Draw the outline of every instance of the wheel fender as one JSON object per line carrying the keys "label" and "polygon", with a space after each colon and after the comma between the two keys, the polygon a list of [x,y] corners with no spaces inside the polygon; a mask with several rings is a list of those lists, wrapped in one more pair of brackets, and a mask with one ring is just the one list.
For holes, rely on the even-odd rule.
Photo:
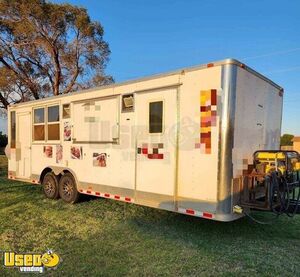
{"label": "wheel fender", "polygon": [[75,173],[72,169],[64,167],[54,166],[49,166],[45,168],[49,168],[55,173],[53,174],[58,175],[62,174],[61,175],[65,174],[66,171],[70,172],[73,176],[75,180],[77,189],[78,189],[78,185],[79,183],[77,177]]}

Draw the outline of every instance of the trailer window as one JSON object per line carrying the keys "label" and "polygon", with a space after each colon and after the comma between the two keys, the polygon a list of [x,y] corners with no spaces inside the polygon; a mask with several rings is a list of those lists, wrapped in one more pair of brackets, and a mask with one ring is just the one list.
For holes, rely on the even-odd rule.
{"label": "trailer window", "polygon": [[63,107],[63,119],[67,119],[70,118],[70,104],[64,104]]}
{"label": "trailer window", "polygon": [[134,95],[132,94],[127,94],[122,96],[122,112],[130,112],[134,111]]}
{"label": "trailer window", "polygon": [[48,120],[47,122],[48,140],[59,140],[60,136],[59,135],[59,119],[60,121],[59,112],[59,107],[57,104],[56,106],[52,106],[48,107]]}
{"label": "trailer window", "polygon": [[37,108],[39,109],[35,109],[34,112],[34,122],[35,124],[44,123],[44,108]]}
{"label": "trailer window", "polygon": [[163,101],[157,101],[155,102],[150,102],[149,105],[149,133],[162,133],[163,125]]}
{"label": "trailer window", "polygon": [[34,140],[37,141],[41,141],[45,140],[45,117],[44,112],[45,114],[44,108],[38,108],[34,110]]}
{"label": "trailer window", "polygon": [[12,111],[10,115],[11,115],[10,120],[10,146],[11,148],[15,148],[16,146],[16,115],[15,111]]}

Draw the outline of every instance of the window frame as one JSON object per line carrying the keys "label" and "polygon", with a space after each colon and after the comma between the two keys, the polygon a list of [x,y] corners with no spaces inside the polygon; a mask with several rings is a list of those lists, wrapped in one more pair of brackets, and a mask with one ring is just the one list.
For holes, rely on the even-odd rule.
{"label": "window frame", "polygon": [[[57,103],[51,103],[40,106],[32,107],[32,112],[33,116],[32,121],[32,143],[35,144],[41,144],[48,143],[55,144],[60,143],[61,139],[61,135],[62,109],[60,103],[55,102]],[[56,124],[60,125],[59,126],[59,139],[51,140],[48,139],[48,125],[54,125]],[[59,121],[52,122],[48,122],[48,107],[58,106],[59,120]],[[34,131],[34,126],[41,126],[43,125],[44,127],[44,140],[35,140]],[[34,120],[34,111],[38,109],[44,109],[44,123],[35,123]]]}
{"label": "window frame", "polygon": [[[148,134],[153,136],[157,135],[161,135],[165,133],[165,99],[159,98],[155,99],[152,99],[148,101],[148,115],[147,113],[148,119]],[[162,125],[161,132],[157,132],[153,133],[154,132],[150,132],[150,104],[157,102],[162,102],[162,116],[161,123]]]}
{"label": "window frame", "polygon": [[[46,135],[46,139],[47,143],[49,141],[51,142],[56,141],[60,141],[61,135],[61,131],[60,127],[61,127],[60,121],[61,123],[60,105],[58,104],[51,104],[46,106],[47,111],[46,113],[47,117],[45,118],[47,119],[46,124],[47,128]],[[55,125],[58,124],[58,132],[59,138],[57,139],[50,140],[49,137],[48,126],[51,125]],[[57,121],[53,121],[49,122],[49,108],[54,107],[57,106],[58,108],[58,114],[59,120]]]}
{"label": "window frame", "polygon": [[[32,142],[39,143],[46,142],[46,110],[46,106],[36,106],[38,107],[34,107],[33,110],[32,115],[33,113],[32,124]],[[42,140],[35,140],[35,126],[44,126],[44,139]],[[43,109],[44,111],[44,122],[42,123],[35,123],[35,110],[39,110],[37,109]]]}

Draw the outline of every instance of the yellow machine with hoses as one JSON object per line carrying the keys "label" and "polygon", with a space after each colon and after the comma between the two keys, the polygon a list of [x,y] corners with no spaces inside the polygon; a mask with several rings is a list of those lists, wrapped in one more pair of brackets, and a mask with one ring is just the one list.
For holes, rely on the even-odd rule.
{"label": "yellow machine with hoses", "polygon": [[277,214],[287,213],[290,216],[300,212],[300,157],[298,152],[294,151],[270,150],[271,151],[264,150],[262,151],[256,151],[253,156],[253,167],[251,171],[241,177],[241,205],[236,207],[273,211]]}

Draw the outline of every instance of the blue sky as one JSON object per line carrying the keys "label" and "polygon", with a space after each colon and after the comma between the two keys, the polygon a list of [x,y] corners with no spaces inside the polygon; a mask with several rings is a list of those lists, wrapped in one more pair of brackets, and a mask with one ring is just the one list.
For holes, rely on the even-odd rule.
{"label": "blue sky", "polygon": [[[239,59],[285,88],[283,124],[283,133],[287,132],[300,135],[300,125],[298,121],[300,115],[300,1],[294,0],[287,1],[267,0],[231,0],[225,1],[219,0],[153,0],[149,1],[137,0],[100,0],[96,1],[71,0],[53,2],[67,2],[82,6],[87,8],[92,18],[101,22],[105,30],[105,40],[109,43],[112,52],[110,61],[107,68],[107,73],[112,75],[116,81],[120,81],[194,65],[231,57]],[[0,124],[0,130],[4,129],[2,120]]]}

